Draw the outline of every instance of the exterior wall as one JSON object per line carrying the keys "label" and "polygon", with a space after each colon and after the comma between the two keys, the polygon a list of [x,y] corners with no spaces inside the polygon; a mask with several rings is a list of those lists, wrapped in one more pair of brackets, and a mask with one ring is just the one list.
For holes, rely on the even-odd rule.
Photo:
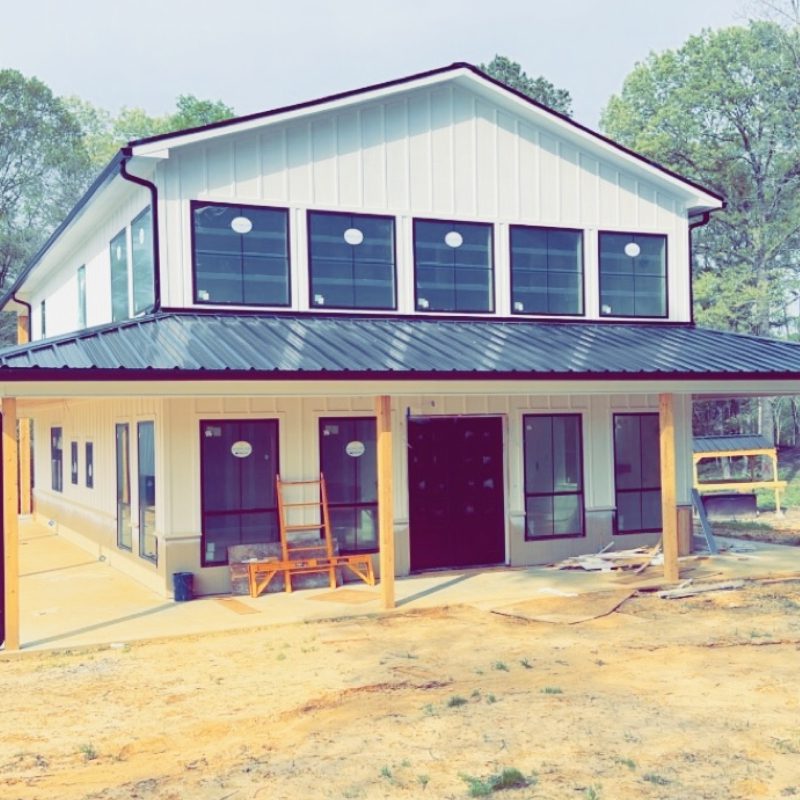
{"label": "exterior wall", "polygon": [[311,114],[303,121],[269,126],[261,131],[228,136],[172,151],[156,172],[162,207],[163,260],[170,267],[162,282],[163,305],[174,307],[193,306],[190,199],[282,206],[290,209],[293,309],[308,309],[306,209],[341,210],[396,216],[399,304],[398,313],[413,313],[412,219],[416,217],[495,222],[496,314],[511,314],[508,268],[508,226],[515,223],[584,229],[586,319],[598,319],[597,234],[599,230],[666,234],[668,242],[668,308],[670,320],[690,319],[687,216],[677,197],[640,177],[592,154],[579,138],[569,142],[458,86],[419,90],[343,111]]}
{"label": "exterior wall", "polygon": [[[70,253],[61,259],[58,267],[43,285],[31,293],[32,317],[32,340],[41,339],[41,301],[46,302],[46,338],[78,330],[78,292],[77,273],[79,266],[86,266],[86,299],[87,327],[111,322],[110,241],[122,230],[150,203],[148,191],[136,187],[127,195],[126,199],[104,211],[103,218],[93,227],[91,235],[87,237]],[[128,226],[128,240],[131,232]]]}
{"label": "exterior wall", "polygon": [[[35,414],[35,511],[44,521],[52,520],[57,532],[79,540],[86,548],[165,594],[170,594],[172,572],[193,571],[197,593],[208,594],[229,591],[228,567],[201,567],[200,420],[262,418],[279,420],[280,474],[287,480],[306,479],[319,471],[318,419],[323,416],[374,416],[373,398],[337,396],[309,398],[250,396],[148,400],[63,401],[46,406]],[[570,555],[597,551],[612,538],[614,502],[612,414],[622,411],[658,412],[657,395],[533,396],[478,396],[430,394],[396,398],[393,403],[394,461],[394,508],[397,575],[410,572],[407,436],[408,416],[493,415],[503,419],[505,464],[506,562],[512,565],[544,564]],[[586,524],[584,537],[543,541],[524,541],[523,415],[556,412],[579,413],[582,418]],[[135,423],[141,420],[154,420],[156,439],[156,530],[159,542],[158,566],[138,557],[136,529],[133,536],[133,553],[116,548],[115,422],[131,423],[132,475],[136,475]],[[690,504],[691,476],[691,397],[677,398],[676,419],[679,505]],[[50,488],[50,429],[53,425],[64,428],[64,490],[60,494]],[[94,441],[95,488],[84,487],[83,442]],[[73,486],[69,481],[70,441],[80,442],[79,486]],[[624,548],[653,543],[658,534],[616,536],[617,546]],[[137,501],[135,478],[131,483],[134,509]]]}

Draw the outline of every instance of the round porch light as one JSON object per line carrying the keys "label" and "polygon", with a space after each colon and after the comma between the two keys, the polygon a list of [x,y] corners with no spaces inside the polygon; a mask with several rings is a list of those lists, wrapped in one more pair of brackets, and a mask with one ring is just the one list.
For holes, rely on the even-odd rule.
{"label": "round porch light", "polygon": [[636,257],[640,255],[641,249],[639,245],[635,242],[628,242],[624,247],[624,253],[628,256],[632,258]]}
{"label": "round porch light", "polygon": [[456,248],[460,247],[463,243],[463,236],[457,231],[452,230],[444,235],[444,240],[447,245],[452,248]]}
{"label": "round porch light", "polygon": [[343,237],[346,243],[352,246],[360,245],[363,242],[364,238],[363,232],[356,228],[349,228],[344,231]]}
{"label": "round porch light", "polygon": [[237,216],[232,219],[230,225],[233,231],[239,234],[247,234],[252,230],[253,224],[251,220],[243,216]]}

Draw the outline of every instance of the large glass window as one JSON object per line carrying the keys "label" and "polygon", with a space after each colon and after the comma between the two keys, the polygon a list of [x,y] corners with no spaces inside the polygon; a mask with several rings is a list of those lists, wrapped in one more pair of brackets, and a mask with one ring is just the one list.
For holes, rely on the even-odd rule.
{"label": "large glass window", "polygon": [[275,478],[278,471],[278,423],[273,420],[220,420],[200,422],[202,482],[202,549],[204,566],[227,564],[227,549],[230,545],[279,542],[279,535]]}
{"label": "large glass window", "polygon": [[201,303],[284,306],[289,304],[289,268],[288,213],[285,209],[202,203],[192,203],[194,263],[195,301]]}
{"label": "large glass window", "polygon": [[112,321],[120,321],[129,317],[128,257],[128,251],[126,230],[124,229],[111,240],[110,249],[111,288],[112,298]]}
{"label": "large glass window", "polygon": [[78,312],[78,328],[85,328],[87,324],[86,284],[86,270],[85,265],[79,267],[77,271]]}
{"label": "large glass window", "polygon": [[582,235],[581,231],[537,227],[511,226],[510,239],[511,257],[512,312],[516,314],[546,314],[583,315],[583,270]]}
{"label": "large glass window", "polygon": [[157,559],[157,540],[155,530],[156,498],[155,471],[155,454],[154,423],[150,421],[138,422],[138,452],[137,456],[138,470],[139,538],[139,556],[156,563]]}
{"label": "large glass window", "polygon": [[310,267],[310,306],[315,307],[366,309],[392,309],[396,308],[395,291],[395,264],[394,219],[388,217],[320,212],[308,212]]}
{"label": "large glass window", "polygon": [[325,477],[332,528],[341,552],[376,551],[378,546],[376,423],[374,418],[322,418],[320,422],[320,460],[321,470]]}
{"label": "large glass window", "polygon": [[602,316],[647,317],[666,317],[666,236],[660,235],[617,233],[599,233],[600,310]]}
{"label": "large glass window", "polygon": [[662,527],[661,519],[659,419],[656,413],[637,414],[614,414],[614,464],[616,503],[616,533],[660,531]]}
{"label": "large glass window", "polygon": [[155,300],[152,214],[150,206],[134,219],[131,225],[131,253],[133,297],[133,310],[134,316],[152,310]]}
{"label": "large glass window", "polygon": [[51,487],[54,491],[63,492],[63,429],[60,427],[51,427],[50,431],[51,437]]}
{"label": "large glass window", "polygon": [[526,526],[526,540],[584,535],[584,511],[581,419],[579,415],[567,414],[563,415],[531,415],[523,417],[524,437]]}
{"label": "large glass window", "polygon": [[419,220],[414,220],[414,242],[416,281],[416,306],[419,311],[440,312],[491,312],[494,308],[493,268],[493,241],[492,226],[488,224]]}
{"label": "large glass window", "polygon": [[121,423],[115,426],[116,438],[116,495],[117,517],[117,544],[120,549],[132,550],[131,488],[130,471],[130,439],[129,424]]}

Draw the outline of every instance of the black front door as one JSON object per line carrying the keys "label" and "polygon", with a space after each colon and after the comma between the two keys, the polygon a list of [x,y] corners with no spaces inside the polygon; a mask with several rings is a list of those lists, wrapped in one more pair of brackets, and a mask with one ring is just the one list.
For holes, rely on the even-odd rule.
{"label": "black front door", "polygon": [[411,418],[408,425],[410,528],[411,570],[496,564],[504,560],[504,507],[502,419],[490,417]]}

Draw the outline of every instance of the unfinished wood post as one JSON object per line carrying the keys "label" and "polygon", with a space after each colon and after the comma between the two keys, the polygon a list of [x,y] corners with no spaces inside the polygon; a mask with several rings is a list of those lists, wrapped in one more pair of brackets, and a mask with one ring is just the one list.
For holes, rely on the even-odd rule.
{"label": "unfinished wood post", "polygon": [[[31,428],[30,419],[19,419],[18,427],[19,437],[19,514],[28,515],[32,512],[31,451]],[[27,344],[30,340],[30,320],[29,316],[17,314],[17,344]]]}
{"label": "unfinished wood post", "polygon": [[675,582],[679,581],[678,548],[678,531],[674,416],[674,395],[665,393],[659,395],[660,461],[662,524],[662,541],[664,561],[664,576],[666,581]]}
{"label": "unfinished wood post", "polygon": [[384,609],[395,608],[395,547],[393,525],[393,500],[392,477],[393,463],[391,421],[391,399],[387,396],[377,396],[376,401],[377,433],[377,474],[378,496],[379,552],[381,596]]}
{"label": "unfinished wood post", "polygon": [[19,559],[18,506],[17,442],[16,399],[6,397],[2,402],[2,448],[3,504],[4,602],[5,639],[4,647],[6,651],[15,651],[20,649]]}

